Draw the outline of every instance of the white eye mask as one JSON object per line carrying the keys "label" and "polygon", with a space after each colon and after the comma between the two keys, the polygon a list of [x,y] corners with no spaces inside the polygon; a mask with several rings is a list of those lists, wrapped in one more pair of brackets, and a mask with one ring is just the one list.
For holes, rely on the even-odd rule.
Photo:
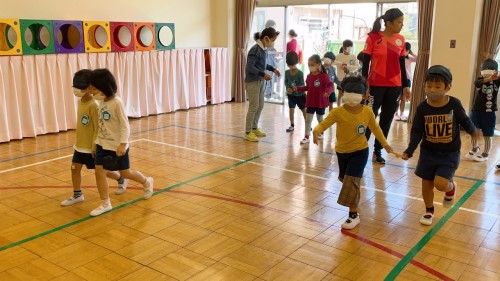
{"label": "white eye mask", "polygon": [[362,100],[363,96],[363,95],[358,93],[354,93],[344,92],[342,97],[345,104],[352,107],[360,104]]}
{"label": "white eye mask", "polygon": [[76,97],[80,98],[84,96],[85,94],[82,90],[77,88],[73,88],[73,93]]}
{"label": "white eye mask", "polygon": [[494,72],[496,71],[487,69],[485,70],[481,70],[481,76],[486,77],[488,77],[494,74]]}
{"label": "white eye mask", "polygon": [[347,47],[343,50],[345,50],[345,52],[350,53],[352,49],[352,47]]}

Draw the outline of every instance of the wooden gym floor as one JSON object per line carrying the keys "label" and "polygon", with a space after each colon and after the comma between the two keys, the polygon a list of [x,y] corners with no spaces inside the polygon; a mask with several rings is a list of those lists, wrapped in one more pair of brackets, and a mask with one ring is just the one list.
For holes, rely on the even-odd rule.
{"label": "wooden gym floor", "polygon": [[[242,139],[246,105],[228,103],[140,119],[131,120],[131,167],[155,178],[155,194],[150,200],[141,200],[142,192],[138,184],[132,183],[124,195],[113,195],[116,183],[111,181],[110,196],[115,209],[98,217],[89,217],[89,212],[100,203],[92,170],[83,172],[85,202],[62,208],[59,203],[72,194],[70,168],[74,131],[48,135],[0,144],[0,280],[395,280],[500,280],[500,178],[493,166],[500,156],[495,138],[489,161],[477,164],[463,159],[457,172],[458,191],[453,208],[442,208],[442,193],[436,193],[436,217],[433,227],[420,226],[419,218],[424,208],[421,198],[420,179],[413,174],[418,154],[408,162],[388,156],[386,165],[368,164],[365,172],[360,210],[361,224],[352,231],[341,231],[340,224],[346,219],[347,209],[335,203],[341,186],[337,179],[337,169],[331,141],[336,129],[328,130],[321,146],[300,147],[299,141],[303,136],[303,119],[296,113],[297,130],[292,133],[284,133],[288,123],[288,107],[266,103],[260,125],[269,135],[257,144]],[[408,124],[395,121],[388,140],[395,149],[402,152],[408,140]],[[463,154],[470,148],[469,137],[463,134]]]}

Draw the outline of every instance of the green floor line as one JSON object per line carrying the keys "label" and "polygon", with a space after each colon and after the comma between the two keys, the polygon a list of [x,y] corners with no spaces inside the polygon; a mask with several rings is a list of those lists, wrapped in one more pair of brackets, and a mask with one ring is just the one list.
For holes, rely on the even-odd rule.
{"label": "green floor line", "polygon": [[[189,183],[224,171],[241,165],[252,161],[259,158],[273,153],[273,150],[247,159],[246,159],[226,167],[204,174],[196,177],[165,188],[160,190],[153,193],[153,196],[173,189]],[[64,229],[69,227],[86,221],[96,217],[89,216],[78,220],[62,225],[38,234],[21,240],[4,246],[0,247],[0,252],[36,239]],[[143,198],[138,198],[128,202],[118,205],[108,212],[114,211],[143,200]]]}
{"label": "green floor line", "polygon": [[485,181],[479,180],[463,195],[460,199],[424,236],[396,265],[386,277],[384,280],[389,281],[395,280],[396,278],[406,266],[438,232],[444,225],[458,210]]}

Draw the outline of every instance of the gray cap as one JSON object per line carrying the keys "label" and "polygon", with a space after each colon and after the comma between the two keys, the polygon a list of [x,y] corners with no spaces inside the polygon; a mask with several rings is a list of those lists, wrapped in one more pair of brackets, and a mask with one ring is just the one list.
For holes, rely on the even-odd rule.
{"label": "gray cap", "polygon": [[442,65],[434,65],[429,68],[426,73],[426,77],[431,74],[436,74],[442,76],[448,84],[451,84],[452,80],[452,75],[449,69],[446,67]]}

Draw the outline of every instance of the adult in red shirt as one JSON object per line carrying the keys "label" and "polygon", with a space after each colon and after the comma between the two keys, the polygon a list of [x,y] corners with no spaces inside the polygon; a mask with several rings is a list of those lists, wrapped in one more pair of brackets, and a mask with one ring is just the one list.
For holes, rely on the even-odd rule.
{"label": "adult in red shirt", "polygon": [[[372,107],[375,117],[380,112],[379,124],[385,137],[387,137],[394,115],[398,107],[400,98],[402,93],[409,99],[410,93],[405,68],[405,38],[399,34],[403,26],[404,15],[402,11],[396,8],[386,10],[386,13],[375,20],[372,30],[368,35],[365,46],[363,60],[362,75],[367,79],[369,87],[366,97]],[[376,139],[373,154],[373,161],[384,165],[385,161],[381,154],[382,145]],[[383,20],[385,25],[385,30],[381,31],[381,20]],[[365,135],[369,141],[371,133],[368,129]]]}
{"label": "adult in red shirt", "polygon": [[290,29],[288,33],[288,36],[290,40],[287,44],[287,49],[286,51],[287,53],[292,51],[298,54],[299,58],[299,63],[302,63],[302,52],[300,48],[300,46],[296,38],[298,36],[296,32],[292,29]]}

